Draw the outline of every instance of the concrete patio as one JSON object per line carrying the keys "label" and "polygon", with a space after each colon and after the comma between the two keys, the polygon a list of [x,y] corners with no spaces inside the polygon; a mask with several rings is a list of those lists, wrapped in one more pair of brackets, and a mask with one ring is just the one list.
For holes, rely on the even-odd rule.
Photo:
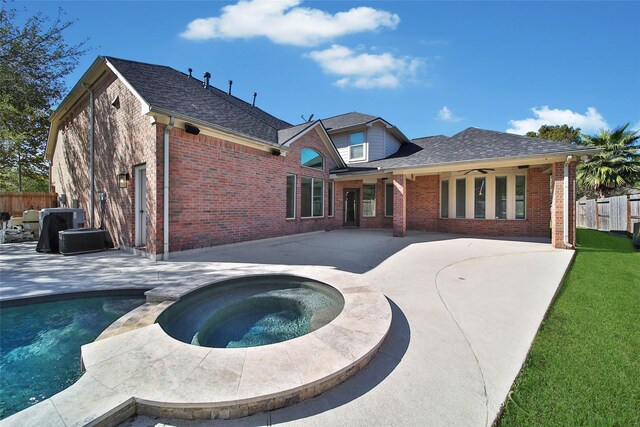
{"label": "concrete patio", "polygon": [[[205,278],[210,279],[253,273],[282,272],[304,275],[326,269],[336,269],[362,276],[386,295],[392,308],[393,320],[387,339],[372,362],[353,378],[320,396],[286,408],[236,420],[215,422],[223,426],[234,425],[432,425],[488,426],[494,421],[523,362],[536,332],[570,262],[574,252],[554,249],[546,243],[483,239],[433,233],[410,233],[406,238],[393,238],[388,230],[340,230],[299,235],[180,254],[168,261],[156,263],[117,251],[70,257],[36,254],[33,244],[1,245],[0,250],[0,300],[84,290],[140,287],[159,288],[164,293],[191,286]],[[213,422],[155,419],[139,416],[123,424],[128,426],[169,425],[209,425]]]}

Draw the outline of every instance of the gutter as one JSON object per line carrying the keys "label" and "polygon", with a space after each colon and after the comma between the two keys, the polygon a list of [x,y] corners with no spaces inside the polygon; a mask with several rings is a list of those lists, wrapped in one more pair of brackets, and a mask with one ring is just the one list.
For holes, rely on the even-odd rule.
{"label": "gutter", "polygon": [[163,194],[164,198],[163,211],[163,239],[164,245],[163,260],[169,259],[169,184],[169,134],[175,122],[175,116],[170,116],[169,122],[166,126],[164,132],[164,168],[163,181],[164,185]]}
{"label": "gutter", "polygon": [[569,165],[573,158],[573,155],[568,155],[564,165],[563,199],[563,242],[565,247],[568,248],[574,247],[569,241],[569,202],[568,204],[569,196]]}
{"label": "gutter", "polygon": [[94,92],[86,83],[82,83],[83,88],[90,93],[90,138],[90,227],[94,227],[95,214],[94,210],[95,206],[95,185],[94,162],[94,130],[95,115],[94,100]]}

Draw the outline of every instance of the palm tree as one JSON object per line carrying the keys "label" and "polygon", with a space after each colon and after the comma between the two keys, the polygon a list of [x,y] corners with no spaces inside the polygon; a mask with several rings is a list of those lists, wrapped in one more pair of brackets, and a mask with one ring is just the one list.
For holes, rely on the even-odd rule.
{"label": "palm tree", "polygon": [[603,130],[599,135],[589,136],[583,135],[580,144],[602,149],[602,151],[579,164],[577,168],[577,176],[578,184],[584,188],[595,190],[601,198],[606,196],[614,190],[626,186],[630,187],[640,180],[640,136],[637,131],[626,130],[630,124],[626,124],[613,130]]}

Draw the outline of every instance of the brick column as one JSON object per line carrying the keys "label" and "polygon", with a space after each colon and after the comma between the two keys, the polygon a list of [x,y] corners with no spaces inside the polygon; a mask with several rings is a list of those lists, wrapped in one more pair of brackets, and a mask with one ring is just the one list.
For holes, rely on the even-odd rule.
{"label": "brick column", "polygon": [[406,195],[407,181],[405,175],[394,175],[393,178],[394,187],[393,204],[394,204],[393,211],[393,235],[397,237],[404,237],[406,234]]}
{"label": "brick column", "polygon": [[576,230],[575,221],[575,191],[576,169],[576,163],[572,161],[569,165],[568,184],[569,182],[568,195],[568,200],[564,200],[564,162],[558,162],[553,164],[552,180],[553,186],[553,194],[551,211],[552,227],[552,247],[562,249],[567,247],[564,243],[564,219],[565,203],[568,203],[568,244],[575,247],[575,234]]}

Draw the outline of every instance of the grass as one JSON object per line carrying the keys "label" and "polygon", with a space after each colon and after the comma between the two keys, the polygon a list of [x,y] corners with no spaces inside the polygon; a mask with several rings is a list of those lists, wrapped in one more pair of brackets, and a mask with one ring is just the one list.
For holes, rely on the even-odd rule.
{"label": "grass", "polygon": [[577,255],[559,294],[535,339],[527,360],[514,385],[502,416],[498,422],[498,426],[640,426],[640,252],[634,250],[629,238],[596,231],[579,229]]}

